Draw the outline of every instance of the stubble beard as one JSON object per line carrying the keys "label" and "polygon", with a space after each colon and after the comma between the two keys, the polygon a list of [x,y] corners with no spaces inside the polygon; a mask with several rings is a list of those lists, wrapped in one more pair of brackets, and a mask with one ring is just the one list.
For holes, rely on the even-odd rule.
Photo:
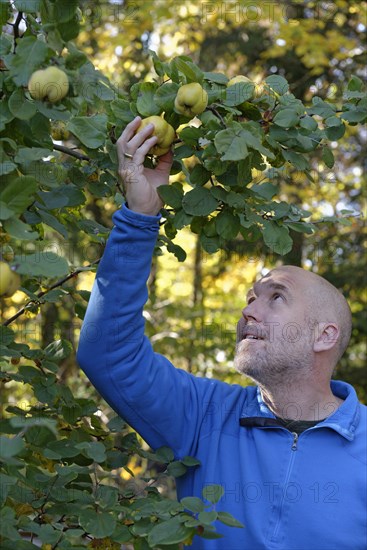
{"label": "stubble beard", "polygon": [[242,340],[236,346],[236,350],[234,360],[234,366],[238,372],[250,378],[260,385],[266,387],[273,387],[276,385],[283,385],[305,376],[311,370],[312,364],[312,356],[309,342],[297,342],[293,343],[279,341],[275,342],[263,341],[252,343]]}

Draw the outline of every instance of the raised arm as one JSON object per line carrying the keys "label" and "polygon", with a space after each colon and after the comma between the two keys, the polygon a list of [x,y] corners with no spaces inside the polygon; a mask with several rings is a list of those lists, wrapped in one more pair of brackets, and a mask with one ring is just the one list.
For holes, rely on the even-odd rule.
{"label": "raised arm", "polygon": [[129,209],[124,205],[113,217],[115,225],[108,240],[103,257],[100,263],[82,328],[77,356],[79,364],[104,398],[130,425],[134,427],[153,448],[165,445],[172,447],[178,456],[193,453],[200,424],[214,384],[209,381],[198,380],[184,371],[177,369],[164,357],[154,353],[149,341],[144,335],[144,319],[142,313],[147,297],[146,282],[150,272],[152,255],[158,232],[160,200],[156,191],[157,186],[167,182],[172,158],[170,154],[164,156],[155,170],[148,171],[142,165],[145,155],[156,139],[148,138],[149,130],[133,135],[140,122],[136,119],[128,125],[118,142],[119,174],[125,188]]}

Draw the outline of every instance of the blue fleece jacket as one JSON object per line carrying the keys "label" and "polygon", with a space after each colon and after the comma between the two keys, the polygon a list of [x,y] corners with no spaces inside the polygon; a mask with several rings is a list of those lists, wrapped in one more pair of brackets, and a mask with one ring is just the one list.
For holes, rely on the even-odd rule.
{"label": "blue fleece jacket", "polygon": [[147,299],[146,281],[149,275],[152,253],[157,236],[159,216],[147,216],[135,213],[123,206],[114,216],[114,226],[99,267],[81,333],[77,357],[78,363],[104,398],[154,449],[166,445],[173,449],[178,459],[188,455],[197,457],[202,463],[177,480],[178,497],[201,495],[202,489],[207,484],[222,484],[225,493],[216,510],[230,512],[246,526],[242,529],[228,527],[219,523],[217,528],[224,538],[211,541],[195,536],[191,550],[251,550],[270,549],[295,550],[367,550],[366,521],[366,414],[367,408],[359,403],[353,386],[340,381],[331,381],[333,393],[345,400],[333,415],[296,437],[288,430],[274,424],[274,416],[264,403],[257,388],[231,385],[215,380],[196,377],[176,368],[164,357],[154,352],[149,341],[144,335],[143,307]]}

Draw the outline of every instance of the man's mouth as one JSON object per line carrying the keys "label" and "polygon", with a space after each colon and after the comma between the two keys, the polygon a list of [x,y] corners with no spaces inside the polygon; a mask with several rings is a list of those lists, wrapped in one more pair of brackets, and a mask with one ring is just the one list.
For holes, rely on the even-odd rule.
{"label": "man's mouth", "polygon": [[243,332],[242,340],[262,340],[264,339],[260,333],[259,332],[261,331],[257,330],[252,330],[250,331],[245,329]]}

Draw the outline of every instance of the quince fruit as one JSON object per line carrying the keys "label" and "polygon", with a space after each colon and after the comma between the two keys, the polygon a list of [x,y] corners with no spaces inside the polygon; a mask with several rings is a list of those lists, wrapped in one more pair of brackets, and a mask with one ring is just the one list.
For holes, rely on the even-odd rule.
{"label": "quince fruit", "polygon": [[206,109],[208,102],[208,94],[200,84],[195,82],[193,83],[185,84],[180,87],[177,93],[174,104],[175,111],[179,114],[192,118],[202,113]]}
{"label": "quince fruit", "polygon": [[56,103],[62,99],[67,95],[69,88],[69,82],[68,77],[64,71],[54,66],[52,66],[45,69],[37,70],[32,74],[28,83],[28,89],[33,99],[40,100],[46,99],[52,103]]}
{"label": "quince fruit", "polygon": [[68,131],[65,123],[61,121],[53,121],[51,125],[51,136],[54,140],[59,141],[67,140],[68,139],[70,135],[69,131]]}
{"label": "quince fruit", "polygon": [[12,271],[8,263],[0,260],[0,296],[10,297],[14,294],[19,287],[21,280],[19,274]]}
{"label": "quince fruit", "polygon": [[9,287],[12,277],[12,272],[10,267],[8,263],[1,261],[0,264],[0,295],[4,295],[7,291]]}
{"label": "quince fruit", "polygon": [[157,115],[153,115],[146,118],[142,120],[140,125],[136,133],[138,133],[149,124],[152,123],[154,126],[154,130],[151,136],[155,135],[158,139],[157,143],[149,150],[149,154],[157,156],[161,156],[168,152],[175,138],[175,131],[173,127],[163,118]]}

